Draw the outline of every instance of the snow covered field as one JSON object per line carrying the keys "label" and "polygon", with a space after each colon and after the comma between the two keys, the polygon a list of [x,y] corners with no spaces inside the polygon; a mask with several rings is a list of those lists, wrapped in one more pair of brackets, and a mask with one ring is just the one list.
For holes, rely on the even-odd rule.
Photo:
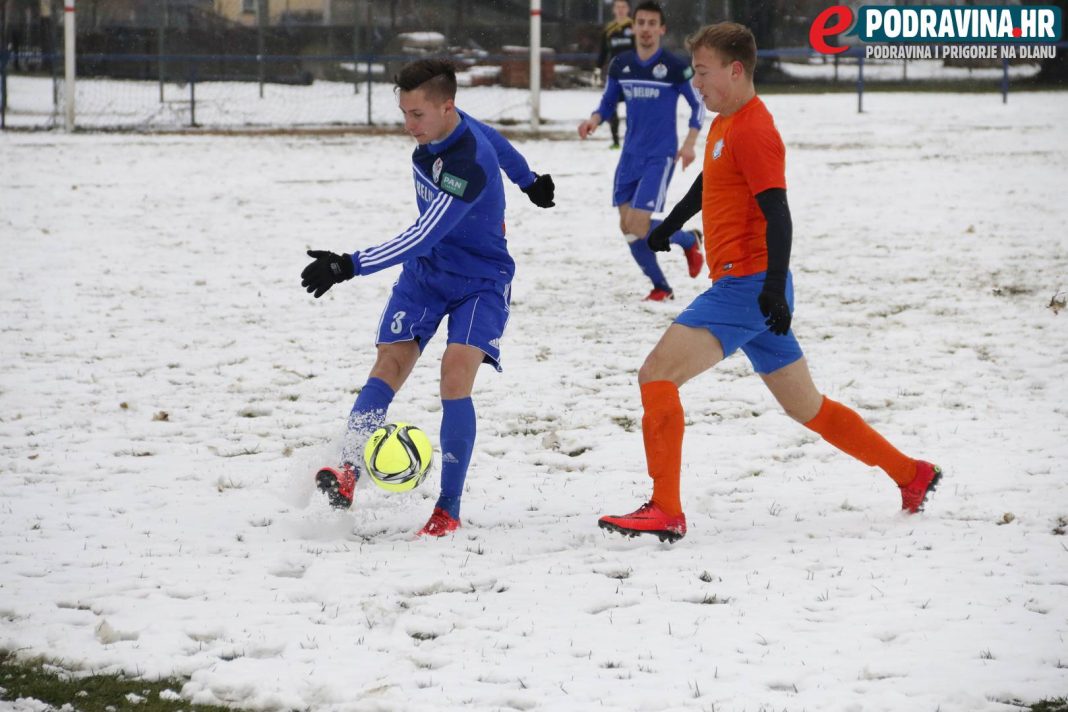
{"label": "snow covered field", "polygon": [[[798,307],[794,325],[822,390],[855,408],[906,452],[939,462],[948,473],[925,514],[905,519],[890,479],[846,457],[782,415],[740,354],[682,390],[688,420],[682,491],[691,533],[675,546],[605,535],[595,525],[599,514],[631,510],[647,496],[636,369],[670,320],[706,283],[688,279],[680,252],[662,257],[679,298],[669,305],[638,302],[647,290],[617,233],[608,191],[615,159],[603,129],[594,141],[519,142],[536,170],[554,174],[558,206],[542,212],[509,186],[509,240],[519,265],[502,375],[485,368],[475,394],[480,429],[458,536],[413,542],[437,495],[436,474],[414,494],[389,495],[362,481],[353,513],[334,513],[311,495],[311,471],[330,460],[354,395],[373,359],[372,337],[394,272],[344,283],[316,302],[298,286],[306,247],[351,251],[394,235],[415,217],[404,137],[209,137],[0,133],[0,648],[55,659],[71,670],[190,676],[183,697],[269,710],[765,710],[994,712],[1068,691],[1068,316],[1048,306],[1068,289],[1068,93],[1014,94],[1006,107],[991,95],[872,94],[858,116],[853,95],[768,97],[787,144]],[[439,334],[390,413],[437,435]],[[577,121],[595,101],[588,92],[568,107]],[[697,172],[677,174],[670,196],[679,198]]]}

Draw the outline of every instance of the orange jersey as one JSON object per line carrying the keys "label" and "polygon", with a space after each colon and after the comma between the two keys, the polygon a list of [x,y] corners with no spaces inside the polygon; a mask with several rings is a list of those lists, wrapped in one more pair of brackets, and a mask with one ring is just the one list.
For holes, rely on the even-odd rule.
{"label": "orange jersey", "polygon": [[727,117],[717,116],[709,128],[703,166],[702,207],[706,259],[712,280],[725,276],[745,276],[767,270],[766,221],[755,199],[757,194],[772,188],[785,189],[785,148],[771,115],[759,97],[754,97],[735,113]]}

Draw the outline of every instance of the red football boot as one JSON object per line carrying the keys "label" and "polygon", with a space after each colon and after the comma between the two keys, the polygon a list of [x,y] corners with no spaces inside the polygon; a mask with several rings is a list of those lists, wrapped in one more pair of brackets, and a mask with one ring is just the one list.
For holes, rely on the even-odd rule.
{"label": "red football boot", "polygon": [[451,516],[444,510],[439,507],[435,507],[430,518],[424,527],[417,533],[417,537],[425,536],[442,537],[457,530],[461,525],[460,520],[456,519]]}
{"label": "red football boot", "polygon": [[936,465],[920,460],[916,460],[916,475],[910,483],[900,487],[902,499],[902,510],[912,514],[922,511],[928,497],[936,488],[942,476],[942,470]]}
{"label": "red football boot", "polygon": [[654,288],[644,299],[643,301],[650,301],[659,302],[669,300],[673,300],[673,290],[665,290],[658,288]]}
{"label": "red football boot", "polygon": [[684,251],[690,277],[695,278],[700,274],[704,265],[704,259],[701,247],[703,236],[702,230],[697,229],[689,231],[695,236],[695,241],[693,245]]}
{"label": "red football boot", "polygon": [[634,537],[640,534],[652,534],[657,536],[661,542],[666,541],[673,543],[684,537],[687,530],[685,515],[681,513],[677,515],[669,515],[650,501],[631,513],[624,515],[607,515],[600,518],[598,524],[600,528],[617,532],[626,536]]}
{"label": "red football boot", "polygon": [[315,477],[317,489],[326,495],[331,506],[336,509],[348,509],[352,506],[355,485],[358,475],[351,463],[344,463],[340,468],[324,467],[317,472]]}

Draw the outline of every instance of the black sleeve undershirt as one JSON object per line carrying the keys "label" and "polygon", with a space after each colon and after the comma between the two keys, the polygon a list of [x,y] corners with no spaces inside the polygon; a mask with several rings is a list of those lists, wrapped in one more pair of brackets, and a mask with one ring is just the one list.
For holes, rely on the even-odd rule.
{"label": "black sleeve undershirt", "polygon": [[755,196],[757,202],[767,222],[766,239],[768,258],[768,264],[764,286],[765,290],[785,293],[786,276],[789,266],[792,238],[792,222],[785,189],[773,188],[764,191]]}

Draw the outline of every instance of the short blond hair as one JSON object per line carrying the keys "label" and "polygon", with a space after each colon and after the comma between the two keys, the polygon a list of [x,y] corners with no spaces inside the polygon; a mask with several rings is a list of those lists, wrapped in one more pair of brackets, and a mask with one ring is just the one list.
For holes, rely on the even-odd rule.
{"label": "short blond hair", "polygon": [[748,78],[752,79],[756,65],[756,43],[754,35],[748,27],[735,22],[722,22],[702,27],[686,39],[687,50],[692,54],[697,48],[702,47],[719,52],[729,62],[740,61]]}

